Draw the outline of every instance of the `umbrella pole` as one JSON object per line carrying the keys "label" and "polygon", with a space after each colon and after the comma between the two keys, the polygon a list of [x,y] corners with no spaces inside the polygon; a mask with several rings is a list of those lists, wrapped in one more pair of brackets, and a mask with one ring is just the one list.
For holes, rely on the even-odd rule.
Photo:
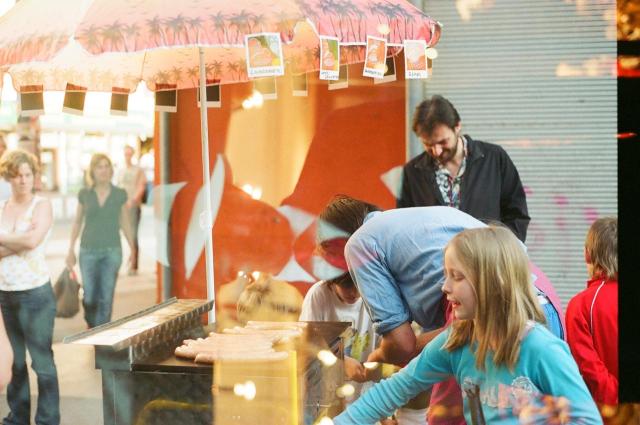
{"label": "umbrella pole", "polygon": [[213,229],[212,215],[211,194],[209,162],[208,135],[208,129],[206,87],[206,73],[204,57],[204,49],[199,47],[200,100],[201,124],[201,135],[203,178],[205,201],[204,220],[201,221],[204,225],[207,236],[205,242],[205,260],[206,270],[207,300],[214,300],[214,305],[209,312],[208,323],[215,323],[215,301],[214,280],[213,249],[212,233]]}

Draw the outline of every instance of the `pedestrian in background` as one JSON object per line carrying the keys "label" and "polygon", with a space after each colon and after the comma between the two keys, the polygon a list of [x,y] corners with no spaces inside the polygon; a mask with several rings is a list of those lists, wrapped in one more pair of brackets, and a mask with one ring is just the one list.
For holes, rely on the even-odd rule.
{"label": "pedestrian in background", "polygon": [[567,339],[573,355],[578,365],[580,372],[596,402],[601,406],[607,405],[612,407],[618,404],[618,251],[617,246],[618,222],[615,216],[597,219],[590,227],[585,242],[584,255],[589,277],[587,288],[572,298],[568,305],[566,313]]}
{"label": "pedestrian in background", "polygon": [[127,194],[124,190],[113,185],[112,180],[114,171],[111,160],[105,154],[97,153],[92,156],[89,169],[90,187],[81,189],[78,195],[78,203],[76,216],[72,226],[69,251],[66,261],[67,268],[71,269],[76,265],[75,245],[77,238],[81,234],[79,261],[83,290],[83,304],[85,319],[90,328],[109,322],[111,318],[115,287],[119,270],[122,263],[122,253],[120,232],[122,228],[133,254],[134,248],[133,235],[126,209]]}
{"label": "pedestrian in background", "polygon": [[483,222],[500,221],[512,230],[521,241],[525,241],[527,229],[530,219],[524,190],[517,169],[508,155],[501,146],[473,139],[468,135],[463,135],[461,118],[451,102],[438,94],[424,101],[416,108],[413,119],[413,130],[424,146],[425,152],[410,161],[404,166],[401,193],[397,201],[397,207],[435,206],[442,205],[456,208]]}
{"label": "pedestrian in background", "polygon": [[11,185],[12,193],[9,199],[0,203],[0,305],[5,326],[14,354],[11,380],[7,388],[7,401],[11,412],[3,420],[4,425],[30,424],[31,399],[26,354],[27,349],[32,360],[31,365],[37,376],[38,398],[35,419],[37,424],[58,425],[60,421],[58,379],[52,348],[52,342],[56,305],[45,256],[45,245],[51,230],[53,219],[51,203],[48,199],[34,194],[34,183],[39,170],[36,157],[22,150],[14,150],[4,154],[0,161],[0,173]]}
{"label": "pedestrian in background", "polygon": [[125,146],[124,151],[125,166],[118,175],[118,186],[124,189],[127,195],[126,208],[126,215],[133,233],[134,247],[131,256],[131,262],[128,271],[128,275],[136,275],[138,268],[139,252],[138,231],[141,215],[141,208],[146,188],[146,177],[142,168],[137,165],[133,164],[134,148],[130,146]]}

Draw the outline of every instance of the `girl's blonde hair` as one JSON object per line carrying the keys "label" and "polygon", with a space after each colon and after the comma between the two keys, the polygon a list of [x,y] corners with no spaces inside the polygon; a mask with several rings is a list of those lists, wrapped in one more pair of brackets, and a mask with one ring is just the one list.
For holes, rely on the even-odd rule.
{"label": "girl's blonde hair", "polygon": [[26,163],[30,168],[34,176],[38,174],[39,170],[39,166],[37,158],[32,154],[26,151],[19,149],[15,149],[4,153],[0,159],[0,175],[7,180],[18,175],[18,171],[21,164]]}
{"label": "girl's blonde hair", "polygon": [[89,172],[87,175],[87,184],[92,187],[95,185],[95,180],[94,171],[100,161],[104,160],[108,163],[112,177],[114,173],[113,165],[110,159],[106,154],[102,153],[94,153],[91,158],[89,168]]}
{"label": "girl's blonde hair", "polygon": [[485,360],[489,350],[493,350],[493,363],[499,366],[504,365],[513,370],[518,360],[521,336],[529,320],[545,323],[545,319],[532,287],[527,255],[513,233],[508,228],[491,226],[484,228],[465,230],[454,237],[444,250],[454,249],[468,281],[473,285],[477,300],[474,320],[458,320],[453,322],[451,333],[445,345],[446,349],[450,351],[471,343],[475,348],[476,369],[485,370]]}
{"label": "girl's blonde hair", "polygon": [[618,222],[617,217],[604,217],[593,222],[587,234],[585,245],[585,249],[593,268],[594,277],[597,275],[602,275],[608,279],[617,279],[618,275],[618,250],[617,246],[618,238]]}

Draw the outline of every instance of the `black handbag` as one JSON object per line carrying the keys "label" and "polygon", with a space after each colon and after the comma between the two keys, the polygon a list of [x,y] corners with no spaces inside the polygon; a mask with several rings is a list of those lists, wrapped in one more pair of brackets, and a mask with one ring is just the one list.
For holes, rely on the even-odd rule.
{"label": "black handbag", "polygon": [[56,282],[54,289],[54,293],[56,300],[56,317],[66,318],[70,318],[74,316],[78,313],[80,304],[79,295],[80,284],[78,282],[75,273],[67,268],[65,268],[60,275]]}

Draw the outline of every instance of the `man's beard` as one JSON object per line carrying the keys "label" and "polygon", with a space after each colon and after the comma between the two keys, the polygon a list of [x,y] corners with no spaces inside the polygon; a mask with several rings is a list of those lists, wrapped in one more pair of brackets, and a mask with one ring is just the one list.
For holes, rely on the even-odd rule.
{"label": "man's beard", "polygon": [[445,151],[437,158],[436,159],[439,164],[443,166],[445,165],[456,157],[460,143],[460,138],[458,133],[456,133],[456,142],[451,150]]}

